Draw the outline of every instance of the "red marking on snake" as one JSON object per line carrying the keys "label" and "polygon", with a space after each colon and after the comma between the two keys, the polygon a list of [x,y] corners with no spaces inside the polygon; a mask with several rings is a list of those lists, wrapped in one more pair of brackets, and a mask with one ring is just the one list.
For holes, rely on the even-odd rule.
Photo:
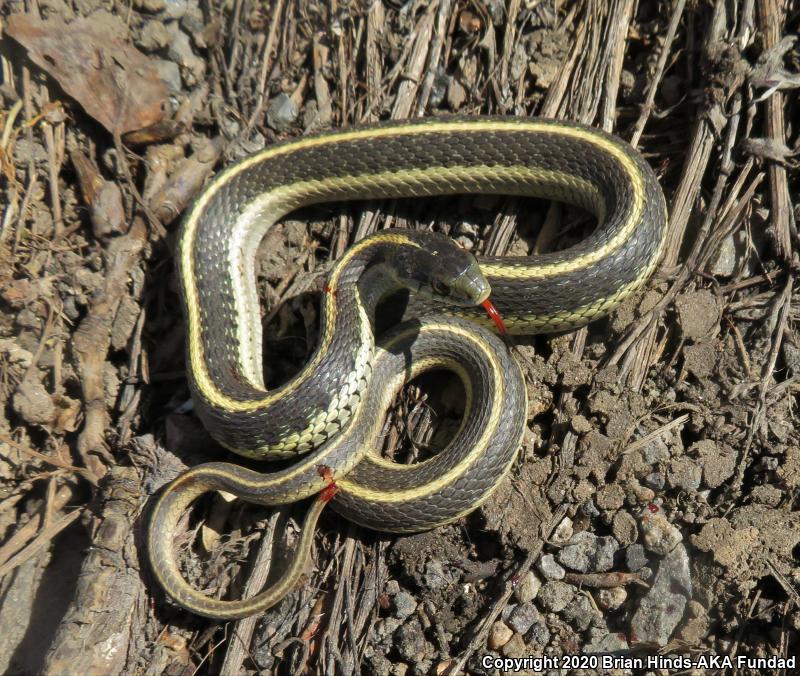
{"label": "red marking on snake", "polygon": [[327,284],[324,287],[324,292],[336,296],[338,292],[337,289],[334,288]]}
{"label": "red marking on snake", "polygon": [[317,472],[328,484],[319,494],[319,499],[325,502],[330,502],[339,490],[336,484],[333,476],[333,472],[330,467],[323,465],[318,468]]}
{"label": "red marking on snake", "polygon": [[506,336],[508,332],[501,315],[492,302],[488,298],[480,304],[485,308],[501,335]]}

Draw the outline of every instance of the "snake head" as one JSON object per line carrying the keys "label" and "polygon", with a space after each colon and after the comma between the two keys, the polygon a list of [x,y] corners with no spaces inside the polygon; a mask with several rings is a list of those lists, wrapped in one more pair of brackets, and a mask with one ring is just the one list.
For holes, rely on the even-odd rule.
{"label": "snake head", "polygon": [[480,269],[478,262],[472,254],[456,245],[454,241],[438,233],[416,232],[416,246],[398,246],[390,257],[389,266],[397,276],[399,283],[413,291],[441,302],[463,306],[473,306],[482,304],[490,295],[491,287]]}

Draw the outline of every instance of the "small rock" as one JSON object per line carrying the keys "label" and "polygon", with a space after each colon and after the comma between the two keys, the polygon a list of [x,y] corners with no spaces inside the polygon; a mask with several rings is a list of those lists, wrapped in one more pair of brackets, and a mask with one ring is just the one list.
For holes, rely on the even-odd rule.
{"label": "small rock", "polygon": [[401,658],[412,663],[418,663],[425,659],[430,647],[425,638],[421,624],[417,618],[412,618],[411,620],[403,624],[394,634],[396,648]]}
{"label": "small rock", "polygon": [[664,474],[660,472],[653,472],[644,477],[643,481],[646,486],[657,491],[661,491],[664,487],[666,483],[666,478]]}
{"label": "small rock", "polygon": [[627,651],[629,647],[627,642],[622,634],[616,633],[604,633],[583,646],[582,650],[583,654],[608,653],[613,653]]}
{"label": "small rock", "polygon": [[668,554],[682,539],[682,535],[679,529],[669,522],[661,508],[651,503],[642,510],[641,523],[644,546],[649,550],[661,555]]}
{"label": "small rock", "polygon": [[694,455],[699,456],[702,467],[703,484],[709,488],[717,488],[734,474],[736,463],[736,453],[729,447],[725,445],[719,445],[711,440],[702,440],[692,445],[688,451]]}
{"label": "small rock", "polygon": [[266,119],[269,127],[280,133],[286,130],[296,119],[298,115],[298,109],[292,98],[285,93],[281,93],[271,100],[268,107]]}
{"label": "small rock", "polygon": [[574,598],[563,610],[562,615],[578,632],[583,632],[588,628],[599,615],[587,597],[583,594],[578,594]]}
{"label": "small rock", "polygon": [[155,20],[149,20],[143,26],[137,43],[144,51],[149,52],[160,50],[168,45],[170,41],[170,32],[162,22]]}
{"label": "small rock", "polygon": [[507,623],[512,629],[520,634],[526,634],[532,625],[536,622],[541,620],[541,616],[538,610],[531,601],[526,603],[522,603],[515,607],[508,619]]}
{"label": "small rock", "polygon": [[702,475],[702,470],[699,464],[692,458],[685,456],[680,456],[671,461],[667,474],[667,479],[671,487],[680,488],[689,492],[696,492],[700,487]]}
{"label": "small rock", "polygon": [[574,596],[575,591],[571,585],[558,581],[548,581],[542,587],[537,597],[542,606],[547,610],[554,612],[559,612],[567,606]]}
{"label": "small rock", "polygon": [[599,537],[587,531],[576,534],[570,539],[569,544],[562,548],[558,554],[558,561],[563,565],[579,572],[600,572],[610,570],[613,566],[614,556],[620,546],[617,540],[610,536]]}
{"label": "small rock", "polygon": [[394,616],[402,620],[413,614],[416,609],[417,605],[416,601],[412,595],[405,591],[401,591],[395,594],[393,601],[394,605]]}
{"label": "small rock", "polygon": [[590,518],[596,518],[601,514],[591,499],[584,501],[581,505],[581,510],[586,516]]}
{"label": "small rock", "polygon": [[779,466],[779,461],[777,457],[771,456],[765,456],[761,458],[760,465],[767,471],[773,471],[777,470]]}
{"label": "small rock", "polygon": [[494,650],[498,650],[511,640],[514,633],[512,629],[502,621],[498,619],[492,626],[489,633],[488,642],[489,649]]}
{"label": "small rock", "polygon": [[751,498],[754,502],[766,505],[772,507],[777,507],[780,503],[783,497],[783,491],[777,487],[766,484],[754,487],[750,495]]}
{"label": "small rock", "polygon": [[158,59],[153,61],[154,64],[162,81],[166,84],[169,91],[173,94],[179,93],[182,89],[180,69],[176,63],[172,61]]}
{"label": "small rock", "polygon": [[570,423],[573,431],[577,434],[585,434],[592,430],[592,425],[585,416],[581,415],[575,415],[571,418]]}
{"label": "small rock", "polygon": [[675,301],[678,317],[678,322],[685,338],[696,341],[716,333],[720,316],[719,302],[713,293],[705,289],[688,292],[681,295]]}
{"label": "small rock", "polygon": [[622,606],[627,598],[627,592],[624,587],[613,587],[615,588],[599,589],[596,595],[598,605],[604,609],[611,610],[615,610]]}
{"label": "small rock", "polygon": [[704,607],[698,602],[694,600],[690,600],[687,605],[686,610],[686,617],[678,631],[677,636],[679,639],[689,645],[698,645],[701,641],[707,637],[709,625],[709,617]]}
{"label": "small rock", "polygon": [[636,521],[632,515],[626,511],[620,510],[614,516],[612,523],[612,530],[615,538],[622,546],[626,546],[635,542],[638,538],[638,531]]}
{"label": "small rock", "polygon": [[8,364],[20,367],[22,369],[27,370],[33,362],[33,354],[29,351],[21,347],[11,338],[0,338],[0,354]]}
{"label": "small rock", "polygon": [[52,424],[55,420],[57,415],[57,409],[52,397],[41,382],[33,378],[25,378],[18,386],[13,397],[13,409],[29,424],[45,426]]}
{"label": "small rock", "polygon": [[444,567],[441,561],[437,559],[432,559],[426,562],[422,580],[425,586],[431,590],[436,590],[448,587],[456,582],[452,573],[445,571]]}
{"label": "small rock", "polygon": [[692,594],[692,588],[688,555],[683,544],[677,544],[663,559],[650,589],[640,601],[639,606],[631,621],[631,636],[635,637],[636,642],[651,643],[663,646],[668,643],[673,632],[682,618],[686,605]]}
{"label": "small rock", "polygon": [[518,601],[523,604],[533,600],[538,593],[541,587],[541,582],[537,576],[532,571],[528,571],[523,576],[515,589],[515,595]]}
{"label": "small rock", "polygon": [[385,586],[384,591],[387,595],[392,596],[400,592],[401,588],[399,582],[394,579],[390,579]]}
{"label": "small rock", "polygon": [[668,462],[671,456],[669,448],[663,438],[659,436],[650,441],[638,451],[645,465],[651,465],[662,464]]}
{"label": "small rock", "polygon": [[646,555],[644,546],[637,543],[626,548],[625,555],[626,566],[630,572],[634,572],[638,571],[647,564],[648,560]]}
{"label": "small rock", "polygon": [[551,635],[543,616],[533,624],[527,633],[525,637],[530,649],[536,649],[541,650],[549,643]]}
{"label": "small rock", "polygon": [[573,522],[569,517],[565,517],[558,525],[552,534],[551,541],[556,544],[566,543],[573,535]]}
{"label": "small rock", "polygon": [[597,504],[600,509],[612,511],[621,508],[624,502],[624,492],[622,488],[619,484],[611,484],[605,486],[598,491],[596,499]]}
{"label": "small rock", "polygon": [[555,557],[551,554],[542,555],[537,563],[538,569],[547,580],[559,580],[563,579],[566,573],[565,569],[555,561]]}
{"label": "small rock", "polygon": [[136,8],[152,13],[163,11],[166,6],[166,0],[134,0],[133,5]]}
{"label": "small rock", "polygon": [[501,648],[501,652],[505,657],[512,658],[519,658],[523,657],[528,653],[527,648],[523,639],[519,634],[515,633],[507,643]]}
{"label": "small rock", "polygon": [[167,54],[169,59],[177,63],[181,70],[181,74],[185,84],[189,87],[193,87],[203,80],[206,69],[206,62],[194,54],[187,34],[183,32],[177,24],[170,24],[168,28],[171,34]]}

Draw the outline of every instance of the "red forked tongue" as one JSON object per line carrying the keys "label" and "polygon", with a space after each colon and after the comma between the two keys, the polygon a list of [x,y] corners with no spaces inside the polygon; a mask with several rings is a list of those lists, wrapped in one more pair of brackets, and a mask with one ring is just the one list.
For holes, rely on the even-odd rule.
{"label": "red forked tongue", "polygon": [[496,326],[502,336],[507,336],[508,332],[504,323],[501,315],[497,309],[488,298],[480,304],[484,307]]}

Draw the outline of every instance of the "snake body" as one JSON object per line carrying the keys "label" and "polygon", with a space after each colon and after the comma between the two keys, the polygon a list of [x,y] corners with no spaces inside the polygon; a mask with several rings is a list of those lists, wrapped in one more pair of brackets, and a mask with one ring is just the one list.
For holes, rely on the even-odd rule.
{"label": "snake body", "polygon": [[[192,611],[212,617],[241,617],[271,606],[297,581],[301,559],[308,553],[317,516],[336,488],[333,507],[360,524],[384,530],[411,531],[446,523],[474,509],[495,488],[514,460],[525,421],[525,394],[519,368],[498,340],[474,324],[486,323],[485,315],[468,304],[480,302],[488,291],[511,333],[532,333],[570,330],[608,313],[646,280],[657,264],[666,236],[666,206],[653,170],[635,150],[614,136],[581,125],[547,120],[480,117],[417,120],[335,132],[275,145],[223,171],[202,193],[184,220],[177,257],[187,328],[189,380],[197,410],[210,433],[227,448],[251,457],[291,457],[314,450],[286,471],[265,475],[227,463],[211,463],[190,470],[167,487],[154,507],[147,543],[155,575],[173,598]],[[478,258],[479,269],[440,236],[412,231],[385,231],[352,245],[332,271],[323,295],[319,344],[310,361],[293,380],[268,393],[262,376],[260,315],[255,283],[255,251],[265,232],[287,212],[315,203],[361,199],[417,197],[463,193],[488,193],[551,198],[580,206],[597,215],[599,226],[587,239],[564,251],[529,257]],[[295,561],[275,586],[249,600],[216,601],[191,588],[181,576],[171,546],[180,515],[200,493],[223,489],[251,502],[276,505],[323,492],[309,511]],[[366,452],[375,444],[384,412],[404,380],[432,367],[454,369],[464,384],[468,402],[460,430],[444,452],[422,464],[400,467]],[[359,282],[381,265],[404,278],[405,286],[433,287],[437,317],[402,326],[377,349],[372,336],[370,292]]]}

